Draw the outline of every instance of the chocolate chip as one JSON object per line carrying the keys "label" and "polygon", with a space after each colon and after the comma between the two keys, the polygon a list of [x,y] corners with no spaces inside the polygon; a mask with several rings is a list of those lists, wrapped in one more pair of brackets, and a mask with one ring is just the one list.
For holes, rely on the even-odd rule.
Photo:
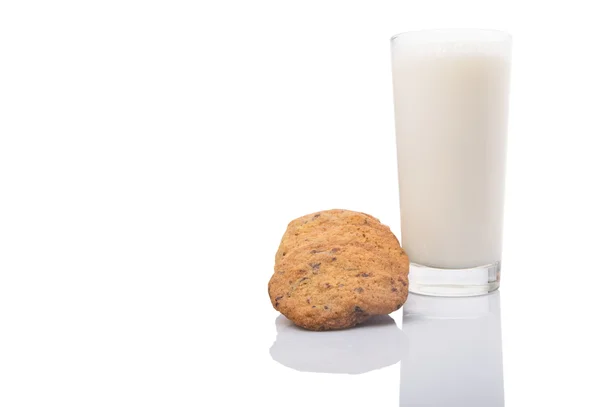
{"label": "chocolate chip", "polygon": [[403,304],[398,304],[397,307],[397,309],[400,309],[401,308]]}
{"label": "chocolate chip", "polygon": [[372,274],[368,273],[360,273],[354,276],[358,277],[368,277]]}
{"label": "chocolate chip", "polygon": [[330,288],[331,287],[330,283],[326,283],[324,284],[325,288]]}
{"label": "chocolate chip", "polygon": [[301,282],[302,282],[308,279],[308,277],[303,277],[298,281]]}
{"label": "chocolate chip", "polygon": [[282,296],[277,296],[275,299],[275,301],[278,301],[284,297]]}
{"label": "chocolate chip", "polygon": [[310,304],[310,298],[307,298],[307,303]]}
{"label": "chocolate chip", "polygon": [[402,286],[407,286],[407,284],[404,280],[400,280],[400,282],[404,285]]}
{"label": "chocolate chip", "polygon": [[321,263],[311,263],[309,264],[313,270],[319,270]]}
{"label": "chocolate chip", "polygon": [[320,214],[315,214],[313,217],[313,219],[315,219],[321,216]]}
{"label": "chocolate chip", "polygon": [[314,306],[313,304],[312,308],[316,308],[315,304]]}
{"label": "chocolate chip", "polygon": [[332,250],[331,248],[331,253],[335,253],[339,251],[341,249],[337,248],[333,248]]}
{"label": "chocolate chip", "polygon": [[324,310],[325,308],[326,310],[330,308],[328,306],[324,306]]}
{"label": "chocolate chip", "polygon": [[398,290],[396,289],[398,288],[392,287],[391,291],[393,292],[397,292]]}
{"label": "chocolate chip", "polygon": [[333,256],[332,261],[336,261],[337,259],[338,258],[334,257]]}
{"label": "chocolate chip", "polygon": [[364,289],[362,287],[358,287],[353,290],[358,293],[359,293],[359,294],[364,292]]}
{"label": "chocolate chip", "polygon": [[286,252],[283,252],[282,255],[283,258],[286,254]]}
{"label": "chocolate chip", "polygon": [[354,311],[354,312],[359,313],[365,312],[358,306],[355,306]]}

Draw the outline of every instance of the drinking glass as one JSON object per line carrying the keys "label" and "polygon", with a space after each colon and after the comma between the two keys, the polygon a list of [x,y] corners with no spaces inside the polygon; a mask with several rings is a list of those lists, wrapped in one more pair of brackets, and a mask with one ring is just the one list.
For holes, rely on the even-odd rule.
{"label": "drinking glass", "polygon": [[392,37],[391,43],[402,244],[410,259],[409,290],[414,293],[442,296],[468,296],[488,293],[499,287],[501,266],[506,142],[512,40],[509,34],[495,30],[450,29],[407,32]]}

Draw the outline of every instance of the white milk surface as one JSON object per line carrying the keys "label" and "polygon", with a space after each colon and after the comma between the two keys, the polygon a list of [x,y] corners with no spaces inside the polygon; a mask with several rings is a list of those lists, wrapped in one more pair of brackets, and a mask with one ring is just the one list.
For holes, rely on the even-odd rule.
{"label": "white milk surface", "polygon": [[490,40],[453,38],[443,41],[436,39],[412,39],[410,32],[406,38],[398,37],[392,41],[394,91],[400,197],[402,244],[412,262],[436,268],[469,268],[501,261],[506,139],[510,61],[510,40],[496,41],[493,32]]}

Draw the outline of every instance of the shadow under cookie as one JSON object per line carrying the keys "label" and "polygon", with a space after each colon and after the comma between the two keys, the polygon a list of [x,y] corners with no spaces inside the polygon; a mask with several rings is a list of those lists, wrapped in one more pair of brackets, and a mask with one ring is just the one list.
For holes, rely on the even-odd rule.
{"label": "shadow under cookie", "polygon": [[275,321],[277,335],[276,339],[270,350],[271,357],[280,364],[299,371],[329,373],[359,374],[389,366],[399,362],[406,353],[408,343],[405,335],[397,326],[393,318],[388,315],[381,315],[372,317],[362,324],[349,330],[317,332],[306,330],[295,325],[281,314]]}

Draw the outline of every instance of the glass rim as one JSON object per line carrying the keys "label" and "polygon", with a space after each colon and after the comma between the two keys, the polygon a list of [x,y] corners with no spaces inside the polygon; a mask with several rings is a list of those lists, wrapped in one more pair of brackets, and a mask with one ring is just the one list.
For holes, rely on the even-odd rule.
{"label": "glass rim", "polygon": [[[441,34],[448,35],[453,35],[461,34],[470,36],[471,41],[474,40],[478,42],[497,42],[512,41],[512,35],[506,31],[495,29],[467,28],[436,28],[434,29],[426,29],[405,31],[394,35],[390,38],[390,42],[393,42],[399,39],[410,37],[415,37],[420,38],[428,36],[433,36]],[[447,41],[448,39],[443,38],[442,40]],[[437,39],[439,42],[440,38]]]}

